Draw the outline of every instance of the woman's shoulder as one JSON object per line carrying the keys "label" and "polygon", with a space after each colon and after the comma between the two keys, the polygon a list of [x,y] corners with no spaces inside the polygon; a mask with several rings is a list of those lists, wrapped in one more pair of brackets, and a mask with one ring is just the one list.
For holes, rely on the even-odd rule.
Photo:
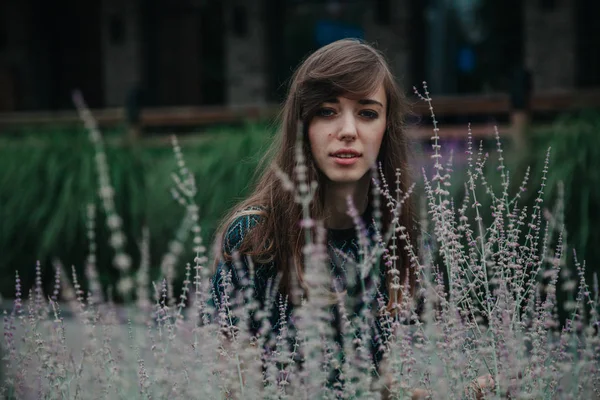
{"label": "woman's shoulder", "polygon": [[223,241],[223,249],[226,254],[231,254],[239,248],[245,237],[251,229],[260,223],[266,216],[267,211],[266,207],[260,206],[250,206],[236,212],[225,230]]}

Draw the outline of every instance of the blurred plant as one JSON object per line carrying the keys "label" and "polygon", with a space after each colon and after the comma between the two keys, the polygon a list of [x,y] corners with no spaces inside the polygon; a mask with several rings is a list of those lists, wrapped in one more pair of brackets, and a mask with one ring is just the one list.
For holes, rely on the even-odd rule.
{"label": "blurred plant", "polygon": [[[545,184],[547,197],[553,201],[564,194],[564,214],[558,223],[564,223],[565,229],[564,240],[572,249],[577,251],[578,257],[586,261],[586,280],[591,283],[593,273],[600,274],[600,232],[597,228],[600,224],[600,215],[596,209],[600,203],[600,112],[593,110],[583,110],[583,111],[568,113],[560,117],[549,127],[531,132],[530,157],[524,161],[532,164],[533,185],[540,184],[538,177],[543,167],[543,161],[540,156],[542,149],[552,147],[551,163],[554,167]],[[565,315],[562,304],[570,298],[563,291],[558,292],[561,315]],[[577,273],[575,266],[569,262],[563,273],[573,275]],[[525,198],[527,205],[532,202],[535,193],[529,192]]]}
{"label": "blurred plant", "polygon": [[[74,265],[80,274],[90,260],[94,262],[103,294],[110,287],[118,288],[119,272],[112,265],[116,254],[111,245],[111,238],[125,246],[122,250],[132,258],[132,265],[138,265],[142,259],[138,243],[146,225],[150,238],[148,260],[149,279],[156,279],[161,273],[160,265],[164,255],[182,247],[172,243],[178,236],[177,232],[187,210],[173,207],[172,188],[172,172],[178,169],[171,147],[143,140],[133,147],[121,144],[122,132],[111,132],[104,145],[105,157],[96,156],[87,131],[56,128],[47,132],[31,132],[25,136],[2,140],[0,144],[0,217],[0,273],[6,276],[19,268],[24,286],[32,285],[34,278],[31,267],[40,259],[44,272],[43,288],[50,288],[52,274],[44,270],[57,257],[67,266]],[[202,217],[204,239],[210,240],[219,219],[238,198],[243,196],[251,183],[262,149],[273,130],[264,123],[236,128],[219,128],[206,132],[182,151],[188,158],[188,169],[201,184],[194,197]],[[98,202],[98,176],[95,169],[98,158],[111,168],[102,167],[105,182],[110,182],[116,197]],[[88,205],[94,206],[95,224],[94,239],[97,246],[95,254],[85,254],[88,247]],[[7,298],[14,298],[14,288],[8,280],[1,280],[0,293]],[[194,250],[185,245],[185,236],[181,256],[193,260]],[[102,205],[106,202],[113,203],[108,214]],[[176,276],[175,285],[181,287],[183,276]],[[120,226],[121,234],[112,232],[110,226]],[[116,292],[116,300],[121,302],[121,296]]]}
{"label": "blurred plant", "polygon": [[[424,309],[420,313],[404,282],[392,281],[404,291],[404,302],[395,304],[395,314],[389,312],[381,295],[365,291],[365,304],[376,298],[380,307],[363,309],[356,315],[348,315],[341,295],[337,300],[343,323],[344,357],[340,359],[326,311],[331,304],[328,290],[330,279],[324,246],[325,235],[321,222],[313,220],[307,210],[316,184],[306,181],[301,151],[297,153],[298,167],[293,178],[278,172],[286,188],[295,192],[305,212],[301,225],[306,233],[305,257],[309,295],[292,314],[297,329],[295,337],[284,326],[278,333],[275,347],[266,344],[267,335],[249,336],[247,313],[256,306],[250,284],[244,293],[232,293],[232,271],[222,271],[225,294],[215,310],[208,301],[211,291],[201,239],[196,241],[193,305],[187,304],[192,266],[187,262],[180,304],[172,306],[167,278],[154,282],[154,310],[149,312],[147,302],[118,309],[109,295],[104,303],[84,292],[73,269],[72,283],[56,272],[53,296],[44,296],[40,264],[35,269],[35,282],[26,303],[22,301],[24,287],[17,272],[13,310],[3,320],[6,376],[0,387],[0,394],[8,398],[252,398],[381,398],[408,398],[417,396],[471,398],[589,398],[600,396],[600,324],[597,274],[592,289],[584,278],[584,266],[575,258],[577,278],[568,277],[569,291],[576,293],[566,323],[561,326],[556,313],[558,279],[566,249],[560,215],[564,206],[560,197],[553,212],[544,213],[543,204],[549,176],[547,151],[540,186],[531,209],[524,205],[521,195],[530,180],[528,173],[514,196],[509,195],[509,179],[499,138],[497,150],[501,189],[498,194],[483,175],[488,154],[473,149],[470,136],[464,200],[458,206],[450,196],[452,164],[443,159],[434,112],[433,177],[423,171],[427,208],[421,224],[430,234],[418,249],[413,248],[406,229],[397,222],[402,203],[410,193],[392,192],[387,183],[373,175],[378,208],[380,194],[395,217],[390,230],[365,238],[364,222],[349,201],[349,213],[355,223],[362,250],[356,267],[365,272],[378,268],[377,259],[382,256],[394,276],[396,269],[395,245],[405,245],[417,274]],[[188,211],[184,218],[197,239],[200,232],[194,199],[196,184],[174,141],[178,170],[176,199]],[[365,356],[370,338],[369,324],[377,314],[384,317],[384,365],[377,371]],[[57,300],[61,286],[67,305],[77,318],[69,325]],[[328,385],[327,376],[337,370],[346,378],[343,388]],[[262,313],[263,329],[269,329],[269,300]],[[146,265],[149,237],[145,228],[142,248]],[[146,267],[139,269],[138,282],[147,282]],[[279,312],[285,316],[285,299],[270,299],[279,302]],[[482,207],[481,197],[490,196],[490,209]],[[149,295],[142,284],[138,288],[138,299]],[[426,85],[422,99],[432,105]],[[143,313],[142,323],[132,323]]]}
{"label": "blurred plant", "polygon": [[[80,92],[73,93],[73,100],[79,114],[89,134],[89,138],[94,148],[95,160],[98,185],[98,193],[106,218],[106,225],[109,229],[110,235],[109,243],[114,251],[114,255],[112,260],[112,264],[120,273],[119,279],[117,287],[120,294],[129,300],[133,287],[132,278],[129,276],[132,265],[131,257],[126,253],[125,248],[127,239],[122,230],[122,219],[115,207],[114,199],[115,191],[110,179],[109,168],[107,161],[103,137]],[[92,272],[94,263],[88,263],[89,268]]]}

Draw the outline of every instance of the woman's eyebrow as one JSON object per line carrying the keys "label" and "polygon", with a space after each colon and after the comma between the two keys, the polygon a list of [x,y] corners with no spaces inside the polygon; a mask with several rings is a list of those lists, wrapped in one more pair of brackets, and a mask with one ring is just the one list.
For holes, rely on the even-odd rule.
{"label": "woman's eyebrow", "polygon": [[383,104],[380,102],[376,100],[366,98],[368,99],[362,99],[358,100],[358,103],[362,105],[378,105],[382,107],[383,109]]}
{"label": "woman's eyebrow", "polygon": [[[368,98],[364,99],[361,99],[357,102],[362,105],[378,105],[384,108],[383,104],[380,102],[376,100]],[[337,98],[331,98],[326,100],[322,103],[335,103],[335,104],[339,103],[339,99]]]}

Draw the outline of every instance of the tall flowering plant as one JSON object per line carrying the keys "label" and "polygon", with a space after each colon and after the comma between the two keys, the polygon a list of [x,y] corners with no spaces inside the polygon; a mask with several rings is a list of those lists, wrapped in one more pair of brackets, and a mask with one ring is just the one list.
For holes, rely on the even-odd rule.
{"label": "tall flowering plant", "polygon": [[[363,303],[375,305],[352,316],[340,293],[332,297],[323,224],[311,218],[309,206],[317,183],[307,181],[301,134],[298,138],[295,174],[292,178],[277,170],[285,189],[292,191],[303,210],[305,285],[310,293],[292,313],[293,330],[285,317],[289,298],[268,298],[262,308],[255,299],[251,283],[241,293],[233,291],[232,271],[222,271],[223,297],[213,303],[206,249],[202,243],[199,208],[195,202],[197,184],[187,169],[177,140],[172,138],[178,172],[173,174],[173,197],[187,212],[169,252],[161,261],[162,277],[149,285],[149,232],[145,229],[140,244],[141,266],[133,273],[119,237],[120,220],[113,209],[99,131],[80,97],[76,100],[97,151],[101,203],[114,229],[115,266],[123,272],[122,292],[135,291],[136,301],[121,307],[102,297],[95,269],[95,206],[88,207],[90,249],[86,271],[90,291],[85,294],[73,269],[70,280],[64,267],[55,262],[55,287],[50,297],[43,294],[40,265],[36,266],[36,282],[25,301],[18,273],[13,310],[4,314],[3,371],[0,392],[4,398],[150,398],[262,398],[277,399],[300,398],[600,398],[598,279],[590,287],[584,277],[585,264],[565,247],[561,222],[562,206],[560,199],[551,212],[543,206],[549,151],[537,197],[531,208],[521,202],[521,193],[527,189],[528,171],[517,194],[509,195],[510,174],[504,164],[503,149],[496,131],[498,167],[502,187],[498,194],[485,177],[489,155],[474,145],[469,131],[463,199],[450,197],[452,156],[444,157],[430,95],[425,84],[418,96],[430,106],[433,124],[431,177],[423,170],[424,193],[420,235],[417,248],[398,217],[413,188],[404,193],[385,179],[375,165],[372,171],[373,221],[363,221],[349,198],[348,210],[355,223],[360,251],[354,266],[361,281],[373,271],[385,267],[393,289],[403,292],[392,313],[375,289],[361,291]],[[172,283],[177,273],[181,248],[191,234],[196,257],[180,269],[185,276],[182,292],[177,300]],[[374,318],[382,320],[384,360],[377,369],[368,355]],[[401,282],[398,268],[401,248],[407,252],[417,277],[417,294],[411,298],[406,282]],[[573,293],[568,304],[569,318],[562,323],[557,316],[556,291],[563,289]],[[337,303],[342,320],[343,350],[335,340],[329,309]],[[238,277],[249,284],[254,280],[252,259],[247,260],[251,272],[245,275],[238,255],[234,254]],[[273,305],[282,318],[274,338],[267,339],[273,328],[269,318]],[[394,217],[386,233],[381,228],[381,207],[389,208]],[[256,337],[247,330],[250,312],[257,316],[262,325]],[[490,198],[490,209],[482,207],[482,195]],[[571,258],[575,263],[574,274],[564,265]],[[366,226],[372,222],[376,234],[370,235]],[[269,281],[268,292],[279,283]]]}

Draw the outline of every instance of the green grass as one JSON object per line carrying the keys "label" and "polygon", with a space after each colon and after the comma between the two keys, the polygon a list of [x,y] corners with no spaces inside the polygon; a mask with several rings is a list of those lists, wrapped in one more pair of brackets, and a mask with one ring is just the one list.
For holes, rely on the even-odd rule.
{"label": "green grass", "polygon": [[567,244],[575,250],[580,261],[586,260],[588,282],[591,282],[591,276],[595,272],[600,276],[600,231],[597,229],[600,225],[600,113],[591,109],[562,115],[551,127],[533,132],[531,139],[531,155],[534,159],[534,176],[539,179],[546,148],[551,147],[549,172],[547,183],[547,197],[553,201],[558,196],[559,182],[564,186],[564,214]]}
{"label": "green grass", "polygon": [[[0,229],[0,273],[10,278],[18,269],[26,286],[33,282],[32,267],[39,259],[46,271],[46,287],[51,284],[50,261],[57,256],[67,267],[74,265],[81,272],[88,246],[85,233],[85,212],[88,203],[95,202],[101,208],[97,200],[97,183],[92,146],[83,130],[55,130],[5,139],[0,142],[0,216],[2,222]],[[129,251],[134,258],[134,267],[139,259],[138,243],[144,224],[150,228],[153,274],[156,275],[161,256],[165,253],[169,242],[174,236],[184,211],[170,196],[171,173],[176,170],[175,159],[170,145],[164,141],[158,145],[156,140],[142,141],[134,147],[125,145],[114,132],[107,141],[106,149],[112,182],[116,192],[115,200],[117,210],[123,219]],[[259,158],[263,152],[272,132],[266,125],[249,125],[242,129],[221,129],[209,131],[193,140],[181,139],[182,150],[188,166],[196,177],[198,185],[197,201],[199,205],[204,240],[209,243],[219,219],[248,189]],[[108,246],[104,215],[100,213],[97,222],[98,265],[103,285],[114,284],[118,274],[110,266],[112,252]],[[14,295],[12,279],[4,279],[0,285],[0,294],[9,298]],[[193,255],[188,251],[183,261],[193,261]]]}

